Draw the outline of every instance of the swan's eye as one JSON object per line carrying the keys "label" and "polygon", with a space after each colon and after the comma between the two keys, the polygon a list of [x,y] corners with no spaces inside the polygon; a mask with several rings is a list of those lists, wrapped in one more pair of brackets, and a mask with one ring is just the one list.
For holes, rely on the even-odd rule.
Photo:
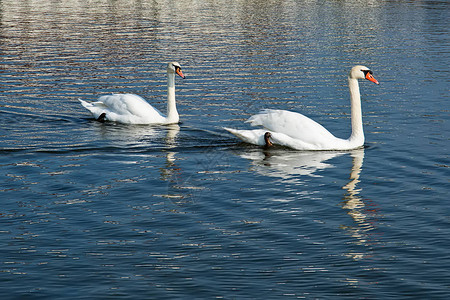
{"label": "swan's eye", "polygon": [[371,75],[373,75],[373,71],[369,70],[361,70],[364,74],[366,77],[368,73]]}

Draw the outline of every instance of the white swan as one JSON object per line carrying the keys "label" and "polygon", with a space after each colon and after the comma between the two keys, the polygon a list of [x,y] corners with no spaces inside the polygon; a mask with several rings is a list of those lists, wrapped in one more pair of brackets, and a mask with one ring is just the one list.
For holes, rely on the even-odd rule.
{"label": "white swan", "polygon": [[99,121],[110,121],[128,124],[173,124],[179,122],[179,115],[176,108],[175,97],[175,73],[181,77],[185,78],[181,70],[181,66],[176,62],[170,62],[167,68],[168,83],[167,92],[167,116],[163,115],[160,111],[153,107],[145,100],[140,96],[132,94],[115,94],[102,96],[95,102],[89,102],[79,99],[82,105],[91,112],[94,117]]}
{"label": "white swan", "polygon": [[341,139],[334,136],[320,124],[301,114],[294,112],[282,110],[264,110],[258,114],[254,115],[247,120],[253,126],[261,126],[265,129],[245,130],[239,130],[228,128],[223,128],[246,142],[257,145],[267,145],[267,139],[264,138],[266,132],[270,132],[270,138],[272,143],[288,147],[299,150],[348,150],[357,148],[363,146],[364,140],[360,94],[359,88],[358,79],[366,79],[375,83],[379,84],[377,80],[373,77],[373,72],[367,67],[358,65],[352,68],[349,74],[348,78],[351,102],[351,119],[352,131],[351,136],[347,139]]}

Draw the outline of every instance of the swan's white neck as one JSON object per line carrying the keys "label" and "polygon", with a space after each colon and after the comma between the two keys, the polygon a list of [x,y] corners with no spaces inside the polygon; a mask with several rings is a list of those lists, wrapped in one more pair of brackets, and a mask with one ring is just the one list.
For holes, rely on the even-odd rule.
{"label": "swan's white neck", "polygon": [[171,72],[168,72],[167,75],[168,75],[167,94],[167,114],[166,123],[178,123],[179,119],[179,115],[177,111],[175,99],[175,74]]}
{"label": "swan's white neck", "polygon": [[360,94],[359,85],[357,79],[352,78],[348,78],[350,92],[351,108],[351,118],[352,132],[349,141],[356,146],[362,146],[364,143],[364,136],[362,118],[362,114]]}

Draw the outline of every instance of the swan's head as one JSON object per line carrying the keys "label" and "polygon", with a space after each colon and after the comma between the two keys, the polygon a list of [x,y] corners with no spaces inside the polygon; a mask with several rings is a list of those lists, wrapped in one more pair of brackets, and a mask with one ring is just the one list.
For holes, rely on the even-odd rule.
{"label": "swan's head", "polygon": [[271,143],[270,139],[272,136],[270,132],[266,132],[264,135],[265,147],[269,147],[273,146],[272,141]]}
{"label": "swan's head", "polygon": [[358,65],[352,68],[350,72],[349,77],[355,79],[366,79],[377,84],[379,84],[379,82],[374,78],[373,73],[370,69],[364,66]]}
{"label": "swan's head", "polygon": [[167,69],[168,73],[175,73],[179,75],[180,77],[184,79],[185,77],[182,72],[180,64],[176,62],[170,62]]}

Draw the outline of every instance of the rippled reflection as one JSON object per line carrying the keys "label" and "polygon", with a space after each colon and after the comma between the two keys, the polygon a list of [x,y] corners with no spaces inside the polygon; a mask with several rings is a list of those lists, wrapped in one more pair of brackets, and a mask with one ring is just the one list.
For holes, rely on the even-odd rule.
{"label": "rippled reflection", "polygon": [[345,154],[346,152],[305,151],[291,151],[283,149],[271,149],[266,151],[258,149],[257,150],[239,155],[243,158],[251,160],[253,168],[255,171],[263,175],[273,177],[278,177],[288,182],[299,182],[299,176],[320,177],[319,171],[333,167],[333,165],[326,162],[329,160]]}
{"label": "rippled reflection", "polygon": [[174,206],[168,209],[174,212],[178,211],[176,207],[190,201],[191,191],[194,190],[201,190],[201,188],[191,185],[190,175],[186,174],[183,170],[181,166],[177,161],[177,157],[179,153],[177,149],[178,145],[177,138],[181,128],[177,125],[167,125],[167,133],[164,140],[167,149],[164,150],[165,156],[165,164],[159,168],[160,172],[160,177],[162,181],[167,183],[167,194],[152,195],[169,199]]}
{"label": "rippled reflection", "polygon": [[[353,220],[355,225],[345,226],[340,227],[355,239],[355,244],[365,246],[363,249],[371,249],[366,247],[370,246],[377,242],[374,237],[373,231],[376,229],[377,221],[378,209],[376,205],[371,203],[368,199],[363,199],[360,194],[363,190],[357,186],[360,181],[360,176],[362,168],[364,156],[364,149],[359,149],[351,152],[352,160],[352,166],[350,174],[350,180],[343,188],[346,192],[341,203],[342,207]],[[373,255],[368,252],[351,252],[344,255],[355,260],[359,260]]]}
{"label": "rippled reflection", "polygon": [[177,137],[180,131],[179,125],[175,124],[165,126],[131,125],[108,123],[103,124],[94,121],[88,134],[96,135],[99,138],[110,141],[114,146],[121,147],[139,147],[140,152],[144,146],[149,149],[153,146],[168,148],[173,148],[177,146]]}
{"label": "rippled reflection", "polygon": [[358,149],[348,152],[307,152],[287,151],[284,149],[274,149],[264,150],[258,149],[239,156],[251,160],[253,170],[265,176],[281,178],[285,182],[300,184],[304,182],[300,176],[317,177],[321,177],[320,172],[328,168],[333,168],[335,165],[327,161],[332,159],[349,153],[352,159],[352,164],[350,172],[350,181],[342,187],[346,192],[343,198],[341,205],[344,211],[352,218],[354,225],[341,225],[341,228],[355,240],[354,244],[363,246],[368,251],[364,252],[357,251],[344,254],[344,255],[353,259],[358,260],[371,256],[370,250],[370,246],[377,242],[373,232],[376,228],[378,215],[379,214],[377,206],[361,196],[362,189],[358,187],[364,157],[364,149]]}

